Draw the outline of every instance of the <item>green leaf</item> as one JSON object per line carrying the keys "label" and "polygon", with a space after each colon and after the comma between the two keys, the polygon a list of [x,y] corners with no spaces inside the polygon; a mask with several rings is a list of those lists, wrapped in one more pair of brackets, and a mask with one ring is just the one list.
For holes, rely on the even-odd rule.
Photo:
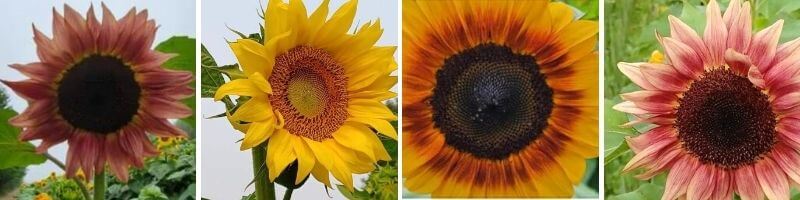
{"label": "green leaf", "polygon": [[705,8],[700,6],[696,6],[688,2],[688,0],[684,0],[683,5],[682,11],[679,19],[684,22],[695,30],[699,33],[703,33],[705,28],[706,21],[706,17],[704,13]]}
{"label": "green leaf", "polygon": [[607,198],[610,200],[660,200],[663,193],[663,186],[661,186],[649,183],[639,185],[639,188],[631,192],[618,195]]}
{"label": "green leaf", "polygon": [[625,136],[630,136],[636,134],[635,130],[631,128],[624,128],[619,126],[626,123],[629,121],[626,114],[613,109],[613,106],[621,101],[617,98],[614,99],[605,99],[604,104],[605,118],[604,122],[605,126],[604,148],[607,149],[613,148],[619,146],[620,143],[623,143]]}
{"label": "green leaf", "polygon": [[[186,71],[195,74],[196,68],[196,56],[195,39],[184,36],[174,36],[156,46],[155,50],[165,53],[169,53],[176,54],[176,56],[165,62],[163,66],[168,69]],[[181,101],[188,106],[194,111],[196,107],[195,96],[190,97]],[[189,124],[193,127],[195,127],[195,115],[193,114],[180,120]],[[195,84],[195,80],[188,84],[190,87],[194,88]]]}
{"label": "green leaf", "polygon": [[10,118],[17,115],[17,113],[9,108],[1,108],[0,113],[0,169],[4,169],[14,167],[24,167],[31,165],[44,163],[46,159],[43,155],[37,154],[33,145],[28,142],[21,142],[18,138],[21,130],[7,123]]}
{"label": "green leaf", "polygon": [[141,190],[138,197],[138,200],[168,200],[169,198],[162,192],[160,188],[154,185],[148,185]]}
{"label": "green leaf", "polygon": [[[182,193],[178,199],[180,200],[189,199],[196,199],[196,185],[193,183]],[[189,198],[190,197],[192,198]]]}

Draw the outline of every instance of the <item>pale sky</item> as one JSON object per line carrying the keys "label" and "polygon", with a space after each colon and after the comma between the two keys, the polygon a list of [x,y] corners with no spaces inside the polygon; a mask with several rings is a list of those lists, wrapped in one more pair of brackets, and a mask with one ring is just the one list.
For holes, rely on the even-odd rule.
{"label": "pale sky", "polygon": [[[200,120],[202,125],[201,159],[202,173],[199,177],[203,180],[201,197],[212,199],[237,199],[252,192],[252,187],[244,188],[252,179],[251,155],[249,151],[241,152],[237,141],[242,138],[242,134],[233,130],[227,121],[223,118]],[[202,34],[202,42],[214,57],[218,64],[232,64],[237,61],[226,43],[226,39],[230,41],[237,39],[237,35],[227,29],[226,25],[243,33],[253,33],[258,31],[258,24],[263,22],[257,15],[259,4],[258,0],[231,1],[215,0],[203,0],[201,8]],[[398,24],[397,1],[375,1],[363,0],[359,2],[354,24],[361,24],[380,18],[384,32],[377,44],[397,46],[398,42]],[[323,185],[311,177],[304,186],[294,192],[292,198],[297,199],[327,199]],[[201,117],[205,118],[224,112],[224,105],[209,99],[202,99],[202,112]],[[322,2],[319,0],[304,0],[308,11],[312,12]],[[329,13],[333,13],[345,0],[331,0]],[[366,175],[353,176],[356,187],[362,187]],[[337,190],[330,190],[329,194],[335,199],[345,199]],[[285,188],[276,185],[276,198],[281,198]],[[261,5],[267,4],[262,0]],[[395,56],[399,55],[398,51]]]}
{"label": "pale sky", "polygon": [[[84,16],[90,5],[94,3],[96,15],[101,18],[100,0],[35,1],[25,0],[22,1],[4,1],[0,3],[0,27],[4,27],[0,39],[0,66],[0,79],[7,80],[22,80],[26,78],[15,70],[6,66],[9,64],[34,62],[38,61],[36,54],[31,24],[35,24],[38,29],[48,36],[52,36],[52,10],[54,6],[59,13],[63,13],[63,7],[65,2]],[[154,45],[174,35],[179,35],[195,37],[195,0],[177,0],[163,1],[149,0],[147,1],[105,1],[106,4],[116,17],[121,17],[135,5],[138,10],[148,9],[149,17],[155,20],[160,27]],[[29,167],[24,182],[30,182],[44,178],[52,172],[63,173],[61,169],[50,162],[44,164]],[[10,96],[10,105],[20,113],[26,106],[26,102],[12,93],[10,89],[3,85],[1,86]],[[50,149],[50,153],[64,161],[66,156],[66,145],[62,143]],[[38,145],[38,140],[33,142]]]}

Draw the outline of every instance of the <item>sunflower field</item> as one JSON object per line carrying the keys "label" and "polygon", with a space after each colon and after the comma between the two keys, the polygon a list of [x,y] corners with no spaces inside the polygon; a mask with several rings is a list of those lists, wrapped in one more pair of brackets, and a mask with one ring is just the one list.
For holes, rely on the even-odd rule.
{"label": "sunflower field", "polygon": [[[634,62],[665,63],[665,51],[659,44],[656,34],[663,36],[671,36],[668,16],[672,15],[702,35],[707,22],[706,9],[709,2],[704,0],[605,0],[605,64],[604,68],[605,84],[605,110],[604,150],[605,158],[603,162],[605,173],[605,198],[614,200],[619,199],[662,199],[667,181],[667,173],[661,173],[644,181],[634,177],[642,171],[621,172],[634,156],[632,148],[625,141],[625,137],[635,137],[651,129],[653,125],[634,125],[630,127],[624,127],[620,125],[639,119],[634,116],[614,109],[615,105],[622,103],[621,94],[642,90],[620,71],[617,65],[621,62]],[[779,38],[779,44],[783,44],[800,36],[800,2],[789,0],[750,0],[753,34],[768,27],[780,19],[784,20],[783,29]],[[800,199],[800,191],[793,187],[790,195],[791,199]],[[722,0],[718,2],[723,12],[729,4],[729,0]]]}

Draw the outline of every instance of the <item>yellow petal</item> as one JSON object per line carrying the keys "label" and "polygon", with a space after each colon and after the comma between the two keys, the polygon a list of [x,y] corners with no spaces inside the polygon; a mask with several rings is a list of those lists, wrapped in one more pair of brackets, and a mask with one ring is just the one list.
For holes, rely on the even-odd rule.
{"label": "yellow petal", "polygon": [[281,0],[269,0],[268,3],[265,15],[265,38],[274,38],[281,34],[286,32],[291,31],[290,25],[288,24],[288,20],[286,20],[286,16],[288,16],[288,6]]}
{"label": "yellow petal", "polygon": [[263,74],[267,74],[271,71],[274,64],[273,58],[265,56],[265,50],[264,46],[255,41],[248,39],[240,39],[235,42],[229,44],[246,76],[256,72],[259,72]]}
{"label": "yellow petal", "polygon": [[348,95],[352,99],[371,99],[381,101],[387,100],[396,97],[397,95],[396,93],[387,90],[379,91],[364,91],[354,92]]}
{"label": "yellow petal", "polygon": [[218,88],[215,94],[215,100],[218,101],[227,95],[232,95],[247,96],[257,98],[265,97],[266,93],[260,90],[251,80],[245,79],[237,79],[224,84]]}
{"label": "yellow petal", "polygon": [[397,133],[396,129],[392,126],[390,122],[385,120],[368,118],[349,118],[348,121],[352,121],[362,123],[368,125],[372,127],[380,133],[393,139],[397,140]]}
{"label": "yellow petal", "polygon": [[348,108],[348,112],[351,116],[362,118],[373,118],[391,120],[396,120],[397,118],[387,106],[377,101],[373,100],[355,99],[349,103]]}
{"label": "yellow petal", "polygon": [[327,17],[329,0],[324,0],[317,8],[312,14],[309,18],[309,32],[313,33],[317,33],[319,30],[324,24]]}
{"label": "yellow petal", "polygon": [[244,151],[245,150],[250,149],[264,142],[271,136],[273,132],[274,122],[270,121],[266,122],[256,122],[250,123],[249,127],[246,133],[241,145],[240,150]]}
{"label": "yellow petal", "polygon": [[298,165],[298,170],[295,184],[298,184],[303,181],[305,177],[309,175],[316,164],[316,159],[313,154],[313,153],[304,140],[299,137],[291,137],[294,141],[294,151],[297,157]]}
{"label": "yellow petal", "polygon": [[[333,168],[330,168],[331,174],[345,186],[350,192],[354,192],[352,173],[343,160],[339,159],[333,159]],[[327,141],[323,141],[323,145],[328,146],[329,150],[333,146],[335,142],[330,140],[325,140]]]}
{"label": "yellow petal", "polygon": [[334,140],[338,143],[353,150],[365,153],[371,160],[375,161],[376,157],[372,149],[371,145],[369,138],[367,138],[365,133],[374,135],[370,129],[365,126],[358,124],[348,123],[344,123],[337,131],[333,133]]}
{"label": "yellow petal", "polygon": [[585,159],[579,155],[575,153],[567,151],[565,151],[560,154],[562,155],[555,156],[555,158],[566,173],[566,174],[571,181],[573,185],[577,185],[582,179],[583,175],[585,171],[586,165]]}
{"label": "yellow petal", "polygon": [[254,85],[263,92],[268,94],[272,94],[272,90],[270,85],[263,75],[260,72],[256,72],[248,76],[248,78],[253,84]]}
{"label": "yellow petal", "polygon": [[306,142],[306,143],[312,151],[317,159],[317,163],[322,165],[325,169],[331,169],[333,166],[333,162],[334,158],[336,158],[335,154],[332,153],[332,151],[320,142],[304,137],[301,138]]}
{"label": "yellow petal", "polygon": [[308,42],[310,35],[316,34],[316,33],[308,31],[308,21],[307,12],[304,3],[300,0],[289,0],[289,11],[290,15],[288,16],[294,32],[298,34],[296,39],[298,44],[304,44]]}
{"label": "yellow petal", "polygon": [[358,174],[371,172],[374,168],[375,165],[373,161],[362,152],[355,151],[342,145],[338,143],[331,143],[334,144],[332,148],[342,161],[343,159],[350,170],[354,173],[358,173]]}
{"label": "yellow petal", "polygon": [[252,122],[263,121],[271,119],[274,115],[272,111],[272,108],[267,99],[261,98],[252,98],[243,104],[233,113],[232,118],[235,120],[239,120],[247,122]]}
{"label": "yellow petal", "polygon": [[316,179],[323,184],[328,187],[331,188],[332,186],[329,179],[329,174],[327,170],[322,164],[318,163],[316,163],[313,168],[311,173],[314,177]]}
{"label": "yellow petal", "polygon": [[551,30],[554,34],[558,32],[565,27],[574,20],[573,10],[567,5],[561,2],[554,2],[549,4],[548,5],[548,10],[550,14],[552,23]]}
{"label": "yellow petal", "polygon": [[353,0],[342,5],[320,29],[319,33],[320,32],[326,34],[319,34],[313,39],[311,43],[313,46],[326,47],[332,44],[343,42],[344,37],[349,29],[354,19],[356,9],[357,1]]}
{"label": "yellow petal", "polygon": [[290,164],[297,158],[293,150],[294,142],[290,137],[297,137],[292,135],[284,129],[280,129],[275,131],[269,141],[267,147],[267,162],[269,173],[269,179],[272,183],[278,175]]}

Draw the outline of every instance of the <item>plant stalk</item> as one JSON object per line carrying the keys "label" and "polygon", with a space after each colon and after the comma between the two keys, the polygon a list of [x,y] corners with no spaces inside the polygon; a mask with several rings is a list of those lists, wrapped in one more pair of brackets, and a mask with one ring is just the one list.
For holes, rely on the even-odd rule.
{"label": "plant stalk", "polygon": [[253,171],[255,176],[255,180],[256,198],[259,200],[275,200],[275,192],[274,183],[268,182],[268,171],[266,167],[266,142],[252,149],[253,163]]}
{"label": "plant stalk", "polygon": [[99,169],[99,173],[95,174],[94,181],[94,200],[105,200],[106,184],[105,170],[103,169]]}
{"label": "plant stalk", "polygon": [[287,189],[285,193],[284,192],[283,200],[290,200],[294,189],[288,188]]}

